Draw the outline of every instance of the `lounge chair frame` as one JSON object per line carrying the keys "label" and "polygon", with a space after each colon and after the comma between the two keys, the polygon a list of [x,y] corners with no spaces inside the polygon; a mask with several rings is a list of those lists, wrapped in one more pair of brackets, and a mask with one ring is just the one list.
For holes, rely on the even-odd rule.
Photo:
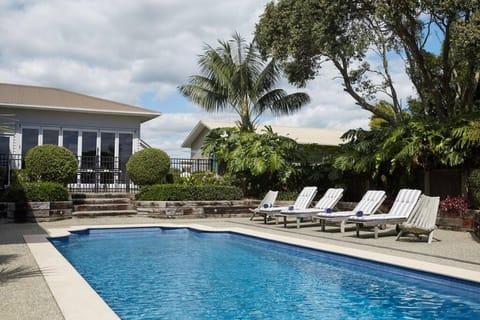
{"label": "lounge chair frame", "polygon": [[261,201],[257,208],[251,209],[252,208],[248,209],[252,212],[252,217],[251,215],[250,220],[254,220],[253,219],[256,215],[256,214],[260,213],[260,210],[265,207],[263,206],[266,204],[273,206],[275,202],[278,195],[278,191],[274,191],[270,190],[271,191],[268,191],[264,198]]}
{"label": "lounge chair frame", "polygon": [[345,232],[345,226],[349,218],[355,215],[357,212],[362,211],[364,215],[370,215],[375,213],[384,201],[386,197],[385,191],[381,190],[368,190],[364,195],[355,207],[355,208],[350,211],[331,212],[331,214],[323,213],[319,213],[314,219],[320,220],[321,224],[321,230],[325,231],[326,224],[327,220],[329,222],[340,223],[340,232],[343,233]]}
{"label": "lounge chair frame", "polygon": [[407,221],[399,225],[400,231],[396,238],[397,242],[402,236],[405,236],[411,234],[415,235],[419,240],[421,235],[427,235],[427,243],[431,244],[433,238],[433,234],[436,229],[436,220],[438,212],[439,203],[440,201],[439,197],[430,197],[422,195],[419,200],[418,205],[416,209],[408,219]]}
{"label": "lounge chair frame", "polygon": [[350,217],[348,221],[356,224],[356,236],[359,237],[360,233],[360,226],[374,226],[374,238],[377,239],[378,237],[379,228],[387,224],[399,224],[406,221],[408,218],[416,208],[419,199],[421,194],[421,190],[407,189],[401,189],[398,194],[389,212],[390,213],[358,217],[354,216]]}
{"label": "lounge chair frame", "polygon": [[296,227],[300,229],[300,223],[304,217],[305,218],[309,217],[311,218],[316,216],[319,212],[325,212],[327,208],[333,209],[337,204],[342,197],[344,189],[342,188],[329,188],[325,193],[320,200],[316,203],[315,207],[311,208],[298,209],[288,210],[283,210],[279,213],[275,214],[275,217],[283,217],[283,224],[285,229],[287,226],[287,218],[292,217],[296,217]]}
{"label": "lounge chair frame", "polygon": [[[304,187],[302,191],[301,191],[293,205],[294,209],[305,209],[310,205],[314,198],[317,192],[317,187],[313,187]],[[259,208],[258,214],[264,215],[264,224],[266,224],[268,217],[275,217],[275,215],[280,213],[283,210],[287,210],[290,206],[281,206],[283,207]],[[278,221],[276,218],[276,224]]]}

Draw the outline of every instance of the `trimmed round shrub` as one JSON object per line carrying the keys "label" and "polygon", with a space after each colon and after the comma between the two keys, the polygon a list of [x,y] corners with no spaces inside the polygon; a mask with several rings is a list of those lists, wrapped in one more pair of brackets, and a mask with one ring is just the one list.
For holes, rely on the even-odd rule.
{"label": "trimmed round shrub", "polygon": [[69,200],[69,196],[67,188],[60,183],[52,182],[24,182],[24,183],[13,185],[7,189],[1,201],[8,202],[12,202],[21,203],[33,201],[44,202],[61,201],[65,201]]}
{"label": "trimmed round shrub", "polygon": [[132,155],[129,159],[126,165],[126,170],[128,175],[133,182],[138,185],[151,185],[165,182],[167,174],[169,173],[170,165],[170,158],[165,152],[159,149],[149,148],[140,151]]}
{"label": "trimmed round shrub", "polygon": [[218,185],[212,186],[179,185],[169,184],[164,184],[160,185],[154,185],[142,187],[137,195],[137,199],[141,201],[202,201],[225,200],[242,200],[243,194],[240,188],[232,186],[222,186]]}
{"label": "trimmed round shrub", "polygon": [[75,180],[77,172],[78,164],[77,160],[71,151],[63,147],[55,145],[43,145],[34,147],[27,152],[25,159],[25,168],[31,181],[44,182],[56,182],[65,185]]}

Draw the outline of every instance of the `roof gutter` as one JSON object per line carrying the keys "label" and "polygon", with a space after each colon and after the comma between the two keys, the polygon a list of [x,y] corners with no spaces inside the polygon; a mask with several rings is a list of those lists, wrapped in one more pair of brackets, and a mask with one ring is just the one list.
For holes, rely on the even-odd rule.
{"label": "roof gutter", "polygon": [[43,110],[50,111],[73,112],[79,113],[98,114],[116,115],[133,116],[140,117],[145,119],[144,121],[152,119],[157,117],[162,114],[158,112],[143,112],[127,111],[123,111],[103,109],[94,109],[75,107],[50,106],[28,105],[22,104],[0,103],[0,106],[11,107],[26,109]]}

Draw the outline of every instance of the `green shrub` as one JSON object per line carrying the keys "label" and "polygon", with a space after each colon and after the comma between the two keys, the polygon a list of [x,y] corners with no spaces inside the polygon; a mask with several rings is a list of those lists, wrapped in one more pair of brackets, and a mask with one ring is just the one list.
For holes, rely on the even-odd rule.
{"label": "green shrub", "polygon": [[44,182],[57,182],[65,185],[71,182],[76,178],[78,163],[76,158],[71,151],[63,147],[55,145],[41,145],[33,148],[28,151],[25,158],[25,167],[31,181]]}
{"label": "green shrub", "polygon": [[241,199],[243,195],[240,188],[231,186],[200,186],[184,185],[165,184],[161,185],[143,186],[137,196],[137,200],[148,201],[202,201],[225,200],[237,200]]}
{"label": "green shrub", "polygon": [[193,185],[201,186],[202,185],[227,185],[227,184],[224,178],[210,171],[200,171],[192,173],[188,177],[183,177],[180,175],[177,179],[178,183],[182,184]]}
{"label": "green shrub", "polygon": [[299,194],[299,192],[284,191],[280,191],[278,194],[277,200],[280,201],[295,201]]}
{"label": "green shrub", "polygon": [[26,182],[30,182],[30,181],[27,170],[25,169],[12,169],[11,172],[11,180],[10,184],[12,185],[25,183]]}
{"label": "green shrub", "polygon": [[474,208],[480,208],[480,169],[475,169],[473,170],[472,170],[467,178],[467,186],[469,194],[471,206]]}
{"label": "green shrub", "polygon": [[7,189],[3,196],[2,201],[7,202],[13,202],[22,203],[32,201],[46,202],[57,201],[67,201],[69,198],[68,189],[61,184],[54,182],[24,182],[26,183],[12,185]]}
{"label": "green shrub", "polygon": [[126,165],[126,171],[132,181],[136,184],[141,186],[146,185],[151,185],[165,182],[167,174],[169,173],[170,165],[170,158],[165,152],[159,149],[151,148],[139,151],[131,156]]}

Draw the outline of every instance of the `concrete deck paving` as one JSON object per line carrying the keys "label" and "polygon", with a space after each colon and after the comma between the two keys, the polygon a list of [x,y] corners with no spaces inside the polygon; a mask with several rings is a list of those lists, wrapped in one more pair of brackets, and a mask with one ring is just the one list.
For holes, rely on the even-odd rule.
{"label": "concrete deck paving", "polygon": [[304,240],[379,253],[397,257],[401,257],[474,271],[480,272],[480,241],[469,233],[441,230],[437,230],[432,244],[404,238],[400,241],[395,241],[395,230],[389,229],[381,232],[379,239],[374,239],[372,232],[365,231],[361,233],[361,237],[357,239],[353,228],[347,228],[347,233],[341,234],[336,226],[327,227],[327,231],[322,232],[319,225],[313,225],[307,222],[298,230],[293,223],[288,228],[272,223],[265,225],[262,219],[251,221],[247,218],[171,219],[165,220],[138,216],[136,217],[109,217],[90,219],[74,219],[52,222],[19,224],[0,222],[0,309],[1,319],[49,319],[54,320],[64,318],[34,258],[24,240],[22,235],[41,234],[46,234],[48,230],[62,229],[74,226],[144,224],[192,224],[215,228],[241,228],[281,236],[286,236]]}

